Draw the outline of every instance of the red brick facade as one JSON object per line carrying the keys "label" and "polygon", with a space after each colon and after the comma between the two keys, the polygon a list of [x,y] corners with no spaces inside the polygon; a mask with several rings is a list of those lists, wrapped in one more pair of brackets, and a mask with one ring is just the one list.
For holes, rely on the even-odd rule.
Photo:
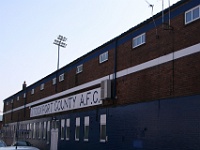
{"label": "red brick facade", "polygon": [[[109,59],[105,63],[99,64],[99,57],[97,56],[83,63],[83,72],[76,74],[76,67],[72,67],[69,71],[63,71],[69,66],[59,69],[64,72],[64,81],[58,82],[58,76],[56,85],[52,84],[52,76],[56,74],[56,72],[33,84],[34,94],[31,94],[31,86],[11,97],[13,101],[6,100],[4,104],[4,112],[9,111],[41,99],[86,83],[100,78],[114,73],[115,57],[115,52],[117,56],[116,71],[120,71],[124,69],[144,63],[157,58],[180,50],[199,43],[200,36],[200,32],[199,28],[200,24],[199,20],[193,22],[185,26],[184,19],[185,15],[183,13],[171,19],[170,29],[166,29],[166,25],[159,24],[157,27],[157,36],[156,33],[156,28],[152,28],[146,32],[146,43],[136,48],[132,48],[132,38],[121,44],[116,46],[115,41],[117,42],[140,29],[143,28],[143,24],[134,29],[131,30],[105,44],[74,62],[68,65],[74,65],[78,62],[99,52],[103,48],[105,48],[110,45],[115,45],[113,48],[108,49],[108,55]],[[176,96],[182,96],[196,94],[200,93],[200,87],[199,82],[200,71],[199,66],[200,54],[198,53],[192,55],[147,69],[116,79],[117,82],[116,87],[117,99],[112,99],[116,105],[121,105],[131,103],[135,103]],[[25,108],[15,112],[4,115],[4,121],[9,122],[14,122],[18,121],[17,113],[20,112],[20,120],[25,120],[29,119],[29,108]],[[40,85],[44,79],[44,90],[40,90]],[[152,23],[151,18],[144,23],[144,25]],[[62,74],[58,70],[58,75]],[[26,93],[26,97],[24,97],[24,93]],[[7,101],[9,104],[5,105]],[[19,101],[17,99],[19,95]]]}
{"label": "red brick facade", "polygon": [[[173,16],[173,17],[170,21],[170,27],[157,22],[157,27],[146,27],[152,25],[153,26],[152,18],[133,28],[89,53],[77,60],[44,78],[16,94],[5,100],[4,101],[4,112],[10,112],[4,114],[4,124],[13,122],[31,120],[30,115],[30,108],[60,98],[87,91],[95,88],[100,87],[100,83],[89,86],[85,85],[89,83],[107,76],[112,78],[112,99],[104,100],[102,105],[97,106],[103,108],[109,106],[118,106],[152,101],[162,99],[200,94],[200,47],[198,47],[200,43],[200,19],[186,25],[185,22],[185,11]],[[138,31],[138,35],[145,33],[146,35],[146,43],[136,48],[132,48],[132,40]],[[163,63],[151,66],[132,73],[127,73],[134,67],[142,68],[142,65],[151,64],[155,60],[159,58],[167,59],[169,54],[170,60]],[[179,58],[179,51],[190,48],[196,44],[198,52],[193,53]],[[50,98],[50,97],[59,93],[84,85],[84,89],[73,90],[62,97]],[[108,50],[108,60],[103,63],[99,63],[99,55]],[[184,1],[178,5],[175,5],[171,11],[176,11],[180,7],[184,7],[188,3]],[[83,72],[76,74],[76,67],[79,64],[83,64]],[[70,110],[73,112],[85,111],[86,110],[95,109],[98,107],[90,107],[77,110]],[[64,72],[64,80],[60,82],[58,80],[59,76]],[[161,13],[155,16],[155,21],[161,19]],[[52,84],[52,79],[57,76],[57,81],[55,85]],[[44,99],[49,98],[49,101],[43,101],[37,104],[33,103]],[[45,117],[51,117],[54,115],[49,115],[45,116],[39,116],[33,119]],[[44,82],[44,89],[40,91],[40,85]],[[30,94],[32,89],[34,89],[34,94]],[[113,77],[116,72],[116,81]],[[124,71],[122,76],[119,74]],[[25,107],[18,110],[19,107]],[[67,112],[62,112],[60,114],[64,114]],[[26,97],[24,97],[24,93],[26,93]],[[16,99],[19,95],[19,100]]]}

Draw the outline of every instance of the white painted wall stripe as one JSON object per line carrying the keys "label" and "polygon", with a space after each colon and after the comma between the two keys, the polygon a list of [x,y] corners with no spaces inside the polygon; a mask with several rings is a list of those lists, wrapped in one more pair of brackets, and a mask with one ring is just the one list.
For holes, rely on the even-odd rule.
{"label": "white painted wall stripe", "polygon": [[[197,44],[175,52],[157,58],[135,66],[119,71],[116,76],[118,78],[134,73],[140,71],[156,66],[163,64],[170,61],[174,60],[200,52],[200,43]],[[115,74],[111,74],[106,76],[81,85],[67,90],[51,96],[45,97],[47,98],[40,99],[34,102],[27,104],[26,107],[30,107],[34,105],[42,103],[48,101],[52,99],[58,98],[65,95],[69,94],[76,91],[90,87],[101,83],[101,81],[108,79],[113,79],[114,75]],[[4,114],[7,114],[24,108],[24,106],[23,106],[4,112]]]}

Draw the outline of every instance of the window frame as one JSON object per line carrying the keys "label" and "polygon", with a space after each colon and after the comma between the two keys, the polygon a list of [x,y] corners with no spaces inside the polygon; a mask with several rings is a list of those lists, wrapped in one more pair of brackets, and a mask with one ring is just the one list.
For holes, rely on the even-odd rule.
{"label": "window frame", "polygon": [[33,124],[31,122],[29,125],[29,131],[30,129],[29,134],[29,139],[33,138],[32,137],[33,131]]}
{"label": "window frame", "polygon": [[77,117],[76,120],[75,135],[75,141],[79,141],[80,139],[80,117]]}
{"label": "window frame", "polygon": [[47,121],[47,132],[46,139],[48,145],[50,143],[51,129],[51,122],[49,121]]}
{"label": "window frame", "polygon": [[60,130],[60,139],[63,140],[64,140],[64,136],[65,132],[64,133],[65,127],[65,119],[61,119]]}
{"label": "window frame", "polygon": [[52,85],[55,85],[56,83],[56,77],[52,79]]}
{"label": "window frame", "polygon": [[99,55],[99,62],[100,64],[104,62],[108,61],[108,51],[105,52]]}
{"label": "window frame", "polygon": [[[200,19],[200,5],[199,5],[197,6],[196,6],[192,8],[185,12],[185,25],[189,24],[199,19]],[[199,10],[199,16],[196,18],[194,18],[194,10],[198,8]],[[190,17],[192,18],[188,21],[187,20],[187,16],[190,12],[191,13]]]}
{"label": "window frame", "polygon": [[65,81],[64,80],[64,73],[60,75],[59,76],[59,82]]}
{"label": "window frame", "polygon": [[78,65],[76,70],[76,74],[78,74],[82,72],[83,70],[83,64],[79,65]]}
{"label": "window frame", "polygon": [[26,93],[24,93],[23,96],[23,98],[26,98]]}
{"label": "window frame", "polygon": [[[143,33],[137,36],[132,39],[132,47],[133,49],[138,47],[146,43],[146,33]],[[136,40],[139,40],[141,37],[141,42],[140,43]],[[137,42],[135,46],[135,40]]]}
{"label": "window frame", "polygon": [[44,90],[44,84],[43,82],[40,86],[40,90]]}
{"label": "window frame", "polygon": [[106,114],[101,114],[100,117],[100,142],[106,142],[107,138],[106,131]]}
{"label": "window frame", "polygon": [[84,141],[89,141],[89,120],[90,120],[89,116],[85,116],[84,119]]}
{"label": "window frame", "polygon": [[65,133],[66,137],[66,140],[69,140],[70,138],[70,119],[68,119],[70,118],[66,119],[66,129]]}
{"label": "window frame", "polygon": [[31,91],[31,95],[33,95],[35,91],[34,87]]}
{"label": "window frame", "polygon": [[43,126],[43,135],[42,133],[43,139],[46,139],[47,127],[47,123],[48,122],[44,121]]}
{"label": "window frame", "polygon": [[34,121],[33,126],[33,133],[32,138],[35,139],[36,139],[36,135],[37,137],[36,132],[36,123]]}
{"label": "window frame", "polygon": [[42,135],[43,131],[42,133],[43,129],[43,124],[44,123],[40,122],[38,124],[38,139],[42,139]]}

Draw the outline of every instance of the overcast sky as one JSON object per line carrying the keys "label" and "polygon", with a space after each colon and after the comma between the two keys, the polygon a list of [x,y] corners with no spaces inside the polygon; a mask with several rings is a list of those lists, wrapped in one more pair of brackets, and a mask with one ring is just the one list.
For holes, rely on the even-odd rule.
{"label": "overcast sky", "polygon": [[[146,0],[0,0],[0,52],[1,57],[0,62],[0,111],[3,111],[3,100],[21,90],[23,82],[26,81],[27,85],[28,86],[32,84],[55,71],[57,68],[57,46],[52,43],[60,34],[67,37],[67,46],[65,49],[61,48],[60,53],[60,67],[64,66],[83,55],[103,44],[133,27],[151,17],[152,10],[147,3]],[[154,5],[153,14],[159,13],[162,9],[162,0],[147,0],[149,3]],[[180,0],[163,0],[165,9],[169,4],[173,4]]]}

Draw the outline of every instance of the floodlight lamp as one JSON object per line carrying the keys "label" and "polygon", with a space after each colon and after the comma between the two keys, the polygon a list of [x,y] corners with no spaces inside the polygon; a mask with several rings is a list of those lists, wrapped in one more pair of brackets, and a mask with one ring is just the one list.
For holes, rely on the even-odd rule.
{"label": "floodlight lamp", "polygon": [[63,42],[61,42],[61,45],[67,45]]}
{"label": "floodlight lamp", "polygon": [[66,46],[66,44],[60,44],[61,47],[65,48]]}
{"label": "floodlight lamp", "polygon": [[55,39],[53,44],[59,45],[60,41],[56,40]]}
{"label": "floodlight lamp", "polygon": [[63,37],[63,41],[66,41],[68,39],[65,37]]}
{"label": "floodlight lamp", "polygon": [[58,37],[59,40],[62,40],[63,38],[62,34],[61,36],[60,34]]}

